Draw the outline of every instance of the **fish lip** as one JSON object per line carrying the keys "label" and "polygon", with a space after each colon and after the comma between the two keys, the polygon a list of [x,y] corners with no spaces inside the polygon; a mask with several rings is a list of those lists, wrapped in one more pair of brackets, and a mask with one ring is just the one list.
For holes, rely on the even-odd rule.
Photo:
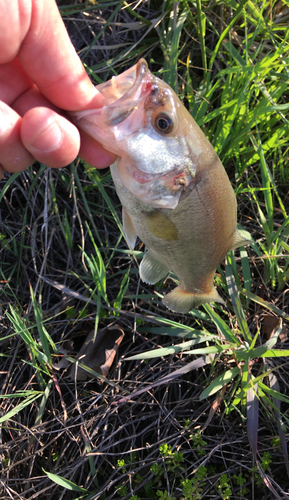
{"label": "fish lip", "polygon": [[[144,59],[140,59],[136,65],[136,76],[133,84],[130,88],[122,97],[115,101],[114,105],[120,106],[123,100],[124,101],[125,101],[129,98],[136,98],[135,94],[137,94],[140,87],[141,87],[144,77],[149,75],[148,74],[150,73],[148,67],[147,63]],[[145,90],[147,89],[141,89],[141,97],[143,97],[143,94],[146,94]],[[132,103],[132,108],[133,110],[134,106]]]}
{"label": "fish lip", "polygon": [[108,114],[107,126],[112,126],[120,124],[131,114],[134,109],[139,106],[141,101],[145,100],[152,91],[155,86],[154,79],[148,68],[147,62],[142,58],[136,65],[136,77],[131,87],[123,95],[107,108]]}
{"label": "fish lip", "polygon": [[139,60],[136,65],[136,80],[137,82],[140,78],[142,81],[142,78],[146,75],[149,70],[148,69],[148,65],[145,59],[144,60],[143,58]]}

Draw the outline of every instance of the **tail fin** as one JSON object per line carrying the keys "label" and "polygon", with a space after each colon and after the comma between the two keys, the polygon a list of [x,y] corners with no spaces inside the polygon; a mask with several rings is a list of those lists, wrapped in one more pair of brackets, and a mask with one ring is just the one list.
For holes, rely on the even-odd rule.
{"label": "tail fin", "polygon": [[212,288],[211,292],[202,294],[192,293],[184,291],[180,285],[164,297],[163,302],[168,308],[176,312],[183,313],[187,313],[193,308],[200,306],[202,304],[213,302],[219,302],[224,303],[223,299],[220,296],[215,288]]}

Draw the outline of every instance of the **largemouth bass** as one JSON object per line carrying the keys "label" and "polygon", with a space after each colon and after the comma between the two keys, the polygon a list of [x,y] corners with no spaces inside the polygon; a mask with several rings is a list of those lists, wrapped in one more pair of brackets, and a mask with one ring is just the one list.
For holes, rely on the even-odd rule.
{"label": "largemouth bass", "polygon": [[111,173],[123,210],[123,226],[128,244],[134,249],[137,236],[146,244],[146,252],[140,266],[140,277],[146,283],[155,284],[173,270],[181,284],[164,296],[163,303],[174,311],[184,313],[202,304],[212,302],[223,302],[214,286],[214,277],[217,265],[223,260],[228,251],[244,243],[237,230],[237,208],[235,194],[225,170],[214,149],[172,89],[149,71],[146,61],[142,59],[135,66],[109,81],[98,86],[98,90],[104,95],[106,104],[103,108],[70,113],[75,124],[98,141],[108,150],[118,155],[118,159],[111,167]]}

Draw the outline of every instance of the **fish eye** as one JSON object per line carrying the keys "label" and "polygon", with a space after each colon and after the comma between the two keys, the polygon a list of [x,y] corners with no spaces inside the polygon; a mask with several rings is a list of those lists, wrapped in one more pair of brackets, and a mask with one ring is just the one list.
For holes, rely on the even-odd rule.
{"label": "fish eye", "polygon": [[155,125],[157,129],[166,134],[170,133],[172,131],[173,127],[173,122],[172,118],[169,115],[162,113],[158,115],[157,116],[155,120]]}

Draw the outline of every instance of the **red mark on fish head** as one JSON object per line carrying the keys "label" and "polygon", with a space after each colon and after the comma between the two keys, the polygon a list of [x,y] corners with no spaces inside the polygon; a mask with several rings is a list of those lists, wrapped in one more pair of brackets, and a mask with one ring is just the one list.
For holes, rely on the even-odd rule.
{"label": "red mark on fish head", "polygon": [[184,190],[186,189],[190,181],[186,172],[182,172],[178,174],[171,180],[173,181],[173,185],[172,189],[178,189],[182,188]]}
{"label": "red mark on fish head", "polygon": [[142,81],[141,94],[142,97],[146,97],[147,96],[151,93],[153,89],[153,85],[152,81],[148,80],[144,80],[146,81]]}

